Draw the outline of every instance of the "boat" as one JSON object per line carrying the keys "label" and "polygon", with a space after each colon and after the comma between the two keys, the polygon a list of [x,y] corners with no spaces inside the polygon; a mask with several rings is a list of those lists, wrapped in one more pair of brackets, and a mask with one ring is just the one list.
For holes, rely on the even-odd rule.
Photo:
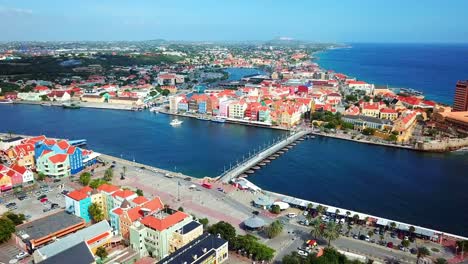
{"label": "boat", "polygon": [[41,106],[52,106],[52,104],[50,103],[41,103]]}
{"label": "boat", "polygon": [[13,102],[13,101],[9,99],[4,99],[6,100],[0,100],[0,104],[12,104]]}
{"label": "boat", "polygon": [[175,126],[179,125],[183,123],[183,121],[181,121],[176,118],[177,119],[173,119],[170,123],[171,126]]}
{"label": "boat", "polygon": [[148,110],[151,112],[158,113],[160,109],[159,107],[152,107]]}
{"label": "boat", "polygon": [[221,117],[216,117],[210,121],[213,121],[211,122],[223,123],[227,120],[226,119]]}
{"label": "boat", "polygon": [[209,121],[211,120],[207,117],[202,116],[198,116],[197,119],[200,120],[205,121]]}
{"label": "boat", "polygon": [[66,109],[79,109],[80,107],[79,105],[72,103],[70,104],[62,104],[62,107]]}

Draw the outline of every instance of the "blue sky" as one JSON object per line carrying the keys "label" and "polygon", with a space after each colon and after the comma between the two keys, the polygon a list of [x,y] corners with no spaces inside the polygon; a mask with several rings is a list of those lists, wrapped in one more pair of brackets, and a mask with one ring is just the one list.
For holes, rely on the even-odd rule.
{"label": "blue sky", "polygon": [[132,0],[53,0],[0,0],[0,41],[21,40],[142,40],[153,39],[213,41],[226,40],[267,40],[283,36],[304,40],[325,42],[468,42],[468,21],[466,13],[468,9],[468,0],[437,1],[433,0],[341,0],[191,0]]}

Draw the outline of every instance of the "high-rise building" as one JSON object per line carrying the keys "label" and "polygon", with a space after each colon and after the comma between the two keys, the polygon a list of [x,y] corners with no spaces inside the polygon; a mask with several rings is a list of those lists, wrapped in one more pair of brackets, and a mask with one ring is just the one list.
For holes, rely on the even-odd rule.
{"label": "high-rise building", "polygon": [[458,81],[456,85],[456,89],[454,98],[453,111],[468,111],[468,80],[464,80],[466,81]]}

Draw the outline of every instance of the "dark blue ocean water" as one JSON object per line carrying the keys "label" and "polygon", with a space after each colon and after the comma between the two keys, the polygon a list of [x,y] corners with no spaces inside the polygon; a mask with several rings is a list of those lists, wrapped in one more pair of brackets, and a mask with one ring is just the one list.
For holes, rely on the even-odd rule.
{"label": "dark blue ocean water", "polygon": [[254,174],[249,180],[265,189],[344,208],[360,211],[379,216],[467,236],[468,232],[468,153],[431,154],[364,144],[320,137],[303,142]]}
{"label": "dark blue ocean water", "polygon": [[134,159],[138,162],[170,170],[174,170],[197,177],[216,176],[222,173],[225,165],[229,167],[229,162],[235,162],[251,150],[270,141],[282,135],[282,131],[231,124],[223,124],[189,118],[178,118],[184,122],[180,127],[170,127],[171,116],[160,114],[151,113],[147,111],[141,112],[87,109],[69,110],[58,107],[45,107],[33,105],[0,105],[0,131],[6,132],[11,130],[15,133],[30,135],[46,134],[45,136],[72,139],[87,139],[89,147],[96,151],[130,160]]}
{"label": "dark blue ocean water", "polygon": [[254,74],[265,74],[265,72],[256,68],[226,68],[225,71],[229,73],[229,76],[228,81],[240,80],[242,77]]}
{"label": "dark blue ocean water", "polygon": [[[468,236],[468,177],[468,154],[427,154],[324,138],[316,138],[299,144],[284,155],[249,178],[262,188],[303,198],[425,226]],[[171,116],[154,113],[87,109],[68,110],[57,107],[45,107],[29,105],[0,105],[0,130],[32,135],[43,134],[52,137],[75,139],[87,138],[89,147],[97,151],[131,160],[166,169],[178,171],[198,177],[219,175],[225,165],[238,159],[249,151],[281,135],[281,131],[228,124],[221,124],[185,118],[181,118],[184,122],[179,128],[170,127]]]}
{"label": "dark blue ocean water", "polygon": [[344,73],[365,81],[381,85],[388,85],[392,87],[403,87],[416,89],[424,92],[427,98],[452,105],[456,81],[468,79],[468,44],[351,44],[352,48],[330,50],[317,54],[319,63],[322,67]]}

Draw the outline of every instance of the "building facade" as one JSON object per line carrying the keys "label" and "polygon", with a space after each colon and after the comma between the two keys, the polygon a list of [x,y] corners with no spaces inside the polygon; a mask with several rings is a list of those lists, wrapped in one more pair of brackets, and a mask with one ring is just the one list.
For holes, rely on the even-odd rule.
{"label": "building facade", "polygon": [[458,81],[456,85],[456,88],[454,98],[453,111],[468,111],[468,80],[464,80],[466,81]]}

